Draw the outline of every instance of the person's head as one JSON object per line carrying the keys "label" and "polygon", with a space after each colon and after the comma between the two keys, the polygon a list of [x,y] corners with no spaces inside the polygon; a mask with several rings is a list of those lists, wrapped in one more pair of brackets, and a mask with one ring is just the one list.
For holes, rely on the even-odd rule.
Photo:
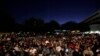
{"label": "person's head", "polygon": [[88,45],[87,50],[91,50],[91,47],[89,46]]}
{"label": "person's head", "polygon": [[90,50],[89,51],[92,49],[90,48],[92,47],[88,46],[87,45],[86,50]]}

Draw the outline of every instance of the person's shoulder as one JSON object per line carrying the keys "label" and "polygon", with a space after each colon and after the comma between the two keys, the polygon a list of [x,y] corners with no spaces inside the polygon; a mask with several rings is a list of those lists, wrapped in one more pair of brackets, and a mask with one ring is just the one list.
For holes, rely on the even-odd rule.
{"label": "person's shoulder", "polygon": [[84,50],[83,53],[88,53],[88,51],[86,50]]}

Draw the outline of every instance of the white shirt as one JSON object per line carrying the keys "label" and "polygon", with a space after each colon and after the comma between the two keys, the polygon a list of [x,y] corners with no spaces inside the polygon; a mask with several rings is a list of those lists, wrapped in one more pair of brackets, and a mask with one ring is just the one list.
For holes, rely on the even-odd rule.
{"label": "white shirt", "polygon": [[34,49],[31,49],[29,52],[32,54],[36,54],[34,53],[38,50]]}
{"label": "white shirt", "polygon": [[26,49],[25,52],[28,52],[28,49]]}
{"label": "white shirt", "polygon": [[60,52],[62,48],[59,46],[56,47],[57,52]]}
{"label": "white shirt", "polygon": [[15,47],[13,48],[17,51],[19,51],[21,50],[17,47]]}

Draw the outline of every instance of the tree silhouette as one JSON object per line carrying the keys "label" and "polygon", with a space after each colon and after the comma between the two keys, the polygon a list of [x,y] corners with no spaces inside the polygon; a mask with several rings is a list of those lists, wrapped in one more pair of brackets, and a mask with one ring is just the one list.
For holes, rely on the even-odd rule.
{"label": "tree silhouette", "polygon": [[61,25],[62,29],[71,30],[75,30],[80,29],[78,27],[78,23],[77,23],[73,21],[68,21],[70,22],[67,22],[63,24],[62,23],[62,27]]}
{"label": "tree silhouette", "polygon": [[10,14],[3,10],[0,10],[0,15],[1,13],[0,18],[0,31],[4,32],[17,31],[17,32],[20,31],[27,31],[34,32],[32,31],[39,33],[44,33],[49,31],[52,32],[57,29],[57,30],[60,29],[73,30],[77,30],[86,31],[90,30],[89,25],[82,23],[78,23],[71,21],[67,22],[64,24],[60,26],[59,23],[53,20],[49,21],[51,22],[45,23],[44,22],[42,19],[38,18],[34,18],[32,17],[24,21],[24,24],[21,24],[15,23],[15,20]]}
{"label": "tree silhouette", "polygon": [[4,10],[0,10],[0,31],[9,31],[7,32],[12,31],[14,30],[15,20],[12,16],[5,11]]}
{"label": "tree silhouette", "polygon": [[25,20],[24,25],[27,29],[27,31],[33,31],[37,32],[41,31],[44,25],[43,26],[44,22],[42,19],[33,18],[29,18],[31,19]]}
{"label": "tree silhouette", "polygon": [[51,21],[45,24],[46,31],[54,31],[56,29],[60,29],[60,27],[59,23],[53,20],[51,20]]}

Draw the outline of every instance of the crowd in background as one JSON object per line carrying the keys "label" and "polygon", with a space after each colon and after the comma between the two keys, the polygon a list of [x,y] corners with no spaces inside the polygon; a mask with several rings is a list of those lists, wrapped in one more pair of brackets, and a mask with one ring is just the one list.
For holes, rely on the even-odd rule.
{"label": "crowd in background", "polygon": [[92,34],[88,35],[84,36],[86,35],[42,35],[22,34],[14,33],[12,34],[2,34],[0,37],[0,56],[100,56],[100,39],[99,35]]}

